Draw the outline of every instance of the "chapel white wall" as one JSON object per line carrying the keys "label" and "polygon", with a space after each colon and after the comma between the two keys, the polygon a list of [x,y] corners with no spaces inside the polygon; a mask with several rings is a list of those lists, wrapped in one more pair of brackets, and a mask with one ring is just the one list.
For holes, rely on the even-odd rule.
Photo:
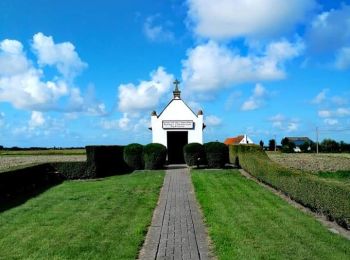
{"label": "chapel white wall", "polygon": [[[195,115],[185,103],[180,99],[174,99],[163,112],[159,117],[155,115],[151,117],[152,137],[152,143],[160,143],[167,147],[167,131],[188,131],[188,143],[196,142],[203,144],[203,115]],[[162,120],[192,120],[194,123],[194,129],[163,129],[162,124]]]}

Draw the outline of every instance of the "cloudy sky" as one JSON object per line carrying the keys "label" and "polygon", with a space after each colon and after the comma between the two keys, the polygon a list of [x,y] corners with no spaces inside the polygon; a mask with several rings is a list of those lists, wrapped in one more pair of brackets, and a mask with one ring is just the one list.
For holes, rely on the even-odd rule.
{"label": "cloudy sky", "polygon": [[207,126],[204,136],[205,141],[217,140],[222,141],[227,137],[245,133],[258,143],[261,138],[266,143],[276,135],[278,141],[284,136],[308,136],[314,140],[316,127],[320,128],[320,138],[329,137],[350,142],[350,3],[346,1],[295,0],[291,1],[269,0],[188,0],[118,1],[106,0],[94,1],[72,0],[0,0],[0,144],[7,146],[83,146],[89,144],[126,144],[132,142],[147,143],[151,142],[151,132],[148,128],[152,109],[160,112],[172,97],[173,81],[177,77],[181,82],[182,98],[196,111],[202,108]]}

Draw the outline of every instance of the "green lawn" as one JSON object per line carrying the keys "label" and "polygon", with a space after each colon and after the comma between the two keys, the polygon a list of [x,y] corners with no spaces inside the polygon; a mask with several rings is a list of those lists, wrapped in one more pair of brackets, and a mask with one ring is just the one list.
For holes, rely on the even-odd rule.
{"label": "green lawn", "polygon": [[207,171],[192,170],[192,176],[197,198],[203,210],[210,235],[214,244],[215,252],[219,259],[346,259],[350,258],[350,241],[330,232],[312,217],[296,209],[271,192],[252,181],[242,177],[237,170]]}
{"label": "green lawn", "polygon": [[140,171],[128,175],[114,176],[100,180],[86,181],[67,181],[26,202],[22,205],[0,213],[0,259],[135,259],[143,241],[155,207],[158,199],[159,192],[163,182],[164,171]]}

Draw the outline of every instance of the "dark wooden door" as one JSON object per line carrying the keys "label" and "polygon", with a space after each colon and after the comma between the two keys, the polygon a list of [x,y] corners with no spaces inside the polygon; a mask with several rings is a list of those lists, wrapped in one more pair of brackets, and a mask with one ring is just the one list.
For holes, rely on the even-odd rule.
{"label": "dark wooden door", "polygon": [[168,158],[168,163],[171,164],[180,164],[185,162],[184,159],[183,147],[188,143],[188,132],[186,131],[168,131],[167,134],[167,138]]}

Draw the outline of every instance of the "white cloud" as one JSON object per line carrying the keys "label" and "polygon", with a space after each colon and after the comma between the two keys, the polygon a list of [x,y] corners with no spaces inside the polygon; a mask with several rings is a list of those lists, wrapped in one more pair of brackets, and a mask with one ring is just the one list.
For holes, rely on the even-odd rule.
{"label": "white cloud", "polygon": [[[69,112],[85,112],[89,114],[103,114],[105,109],[104,104],[99,103],[81,96],[79,88],[69,86],[73,76],[77,74],[86,64],[81,61],[78,55],[75,51],[74,45],[68,42],[55,44],[51,36],[46,36],[40,33],[33,36],[34,41],[32,45],[38,55],[38,61],[41,66],[50,65],[56,65],[59,72],[70,79],[63,78],[57,75],[53,75],[51,80],[44,80],[45,74],[42,68],[37,68],[24,52],[22,43],[15,40],[6,39],[0,42],[0,102],[10,102],[15,108],[33,111],[42,111],[53,110]],[[60,104],[60,99],[68,99],[70,104]]]}
{"label": "white cloud", "polygon": [[115,119],[117,120],[108,120],[104,118],[102,120],[101,118],[100,125],[101,127],[106,130],[115,130],[119,129],[119,120]]}
{"label": "white cloud", "polygon": [[258,100],[252,99],[250,99],[246,101],[242,104],[241,109],[241,110],[246,111],[250,110],[254,110],[260,107],[260,106],[257,101]]}
{"label": "white cloud", "polygon": [[320,14],[312,21],[311,25],[306,34],[307,41],[309,46],[309,49],[314,52],[324,52],[338,50],[344,47],[349,46],[350,40],[350,24],[349,20],[350,14],[350,6],[343,3],[339,9],[332,9],[326,12]]}
{"label": "white cloud", "polygon": [[211,126],[217,126],[221,124],[222,123],[222,119],[214,115],[209,115],[205,117],[205,121],[206,125]]}
{"label": "white cloud", "polygon": [[296,122],[291,122],[287,123],[287,132],[293,132],[298,130],[299,126],[300,125]]}
{"label": "white cloud", "polygon": [[106,107],[104,103],[102,103],[96,99],[95,94],[95,90],[94,85],[90,84],[87,89],[86,94],[85,92],[83,96],[79,88],[72,88],[71,91],[69,102],[67,106],[66,110],[71,111],[85,112],[86,114],[91,115],[103,115],[107,114]]}
{"label": "white cloud", "polygon": [[267,91],[266,90],[262,85],[258,83],[255,87],[252,94],[249,98],[249,99],[244,102],[241,107],[241,110],[245,111],[258,109],[259,108],[264,104],[264,99],[265,99],[267,95]]}
{"label": "white cloud", "polygon": [[322,110],[318,111],[319,118],[320,117],[324,118],[337,117],[346,117],[350,116],[350,108],[343,107],[339,107],[339,108],[332,110]]}
{"label": "white cloud", "polygon": [[105,119],[101,119],[100,124],[101,127],[106,130],[119,130],[137,132],[141,130],[146,130],[150,125],[150,121],[149,117],[130,116],[129,114],[125,113],[124,112],[122,117],[118,119],[109,120]]}
{"label": "white cloud", "polygon": [[326,95],[328,91],[328,89],[323,89],[322,91],[315,96],[311,102],[314,104],[319,104],[325,101],[326,99]]}
{"label": "white cloud", "polygon": [[81,70],[88,66],[82,61],[79,56],[75,50],[75,46],[69,42],[55,43],[52,36],[46,36],[42,33],[38,33],[33,36],[33,40],[32,47],[37,55],[38,57],[38,63],[42,66],[48,65],[52,66],[56,66],[57,70],[66,78],[71,79],[81,72]]}
{"label": "white cloud", "polygon": [[212,91],[235,84],[245,82],[268,80],[275,80],[285,78],[284,65],[286,61],[294,58],[300,55],[305,47],[299,39],[296,43],[291,43],[285,40],[277,41],[269,44],[261,55],[250,55],[244,56],[232,51],[226,47],[210,40],[207,44],[198,45],[193,49],[188,50],[187,55],[187,59],[182,61],[183,66],[182,71],[182,77],[187,89],[194,91]]}
{"label": "white cloud", "polygon": [[272,126],[275,128],[277,128],[282,131],[289,132],[294,132],[298,130],[299,128],[299,120],[297,119],[290,119],[281,114],[277,114],[277,115],[270,117],[269,120],[270,121],[272,122]]}
{"label": "white cloud", "polygon": [[[350,47],[344,47],[339,50],[336,56],[335,65],[336,68],[342,70],[344,70],[350,67]],[[349,20],[349,25],[350,23],[350,18]],[[350,30],[349,33],[350,35]]]}
{"label": "white cloud", "polygon": [[31,65],[25,56],[23,52],[23,47],[21,43],[15,40],[6,39],[0,42],[0,77],[7,77],[21,73],[26,72]]}
{"label": "white cloud", "polygon": [[338,108],[335,112],[336,115],[340,117],[349,116],[350,116],[350,110],[349,108],[345,108],[341,107],[342,108]]}
{"label": "white cloud", "polygon": [[118,125],[119,127],[124,130],[128,129],[130,121],[130,120],[127,115],[127,113],[124,113],[122,118],[120,120],[119,118]]}
{"label": "white cloud", "polygon": [[273,122],[284,121],[286,119],[284,115],[280,114],[276,114],[276,115],[269,118],[269,120]]}
{"label": "white cloud", "polygon": [[319,118],[320,117],[324,117],[322,118],[330,117],[332,113],[332,112],[328,110],[322,110],[318,111]]}
{"label": "white cloud", "polygon": [[333,96],[331,99],[332,102],[336,105],[340,106],[345,105],[349,103],[348,99],[345,97],[337,96]]}
{"label": "white cloud", "polygon": [[325,120],[324,118],[324,123],[327,125],[333,126],[338,124],[338,120],[336,119],[330,118],[326,118]]}
{"label": "white cloud", "polygon": [[143,29],[144,33],[149,40],[156,42],[173,41],[174,39],[174,35],[171,31],[164,27],[164,25],[157,24],[156,25],[155,20],[158,16],[150,16],[149,18],[148,16],[144,24]]}
{"label": "white cloud", "polygon": [[225,39],[239,37],[251,37],[272,36],[293,28],[297,24],[301,23],[305,21],[308,13],[316,7],[316,0],[295,0],[291,1],[271,0],[222,0],[218,1],[196,0],[187,0],[189,6],[188,15],[194,26],[195,33],[200,36],[215,39]]}
{"label": "white cloud", "polygon": [[31,117],[28,124],[30,128],[34,128],[39,127],[44,125],[45,121],[45,119],[42,112],[37,111],[33,111],[31,115]]}
{"label": "white cloud", "polygon": [[118,89],[118,107],[121,112],[128,113],[135,113],[139,112],[143,110],[148,110],[157,106],[161,98],[164,94],[168,92],[175,77],[171,74],[168,74],[163,67],[159,67],[156,71],[151,72],[150,77],[152,78],[148,81],[141,81],[137,86],[131,83],[127,84],[121,84]]}
{"label": "white cloud", "polygon": [[3,127],[5,124],[5,119],[4,121],[5,117],[5,113],[4,112],[0,112],[0,127]]}

